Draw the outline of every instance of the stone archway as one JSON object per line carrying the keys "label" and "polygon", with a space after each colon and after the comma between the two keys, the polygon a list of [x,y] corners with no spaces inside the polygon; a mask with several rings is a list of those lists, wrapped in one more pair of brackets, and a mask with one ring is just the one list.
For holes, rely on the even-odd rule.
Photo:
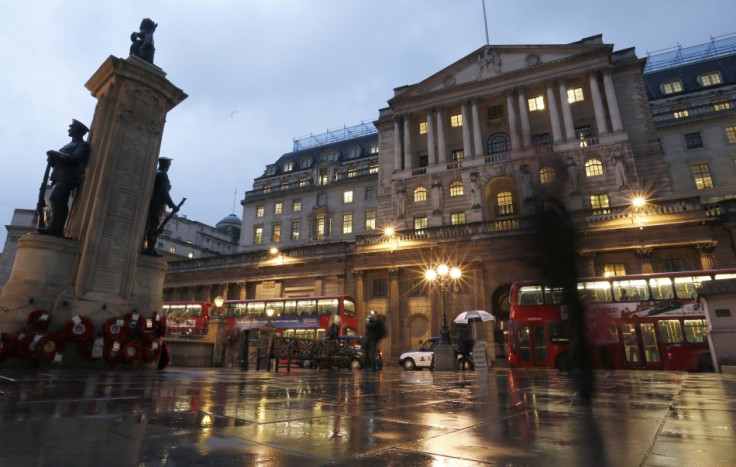
{"label": "stone archway", "polygon": [[409,317],[407,321],[409,348],[403,350],[407,350],[417,348],[426,340],[430,337],[430,333],[431,327],[429,319],[424,314],[416,314]]}

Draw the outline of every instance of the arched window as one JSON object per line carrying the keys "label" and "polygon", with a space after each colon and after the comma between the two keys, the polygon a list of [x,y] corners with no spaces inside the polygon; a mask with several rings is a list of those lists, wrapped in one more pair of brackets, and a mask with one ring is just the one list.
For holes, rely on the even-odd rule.
{"label": "arched window", "polygon": [[503,133],[497,133],[490,136],[487,143],[487,154],[494,154],[508,152],[510,149],[510,144],[509,139],[507,135]]}
{"label": "arched window", "polygon": [[460,196],[464,194],[463,184],[462,181],[456,180],[452,182],[451,182],[449,186],[450,195],[451,197],[456,196]]}
{"label": "arched window", "polygon": [[514,215],[514,209],[512,193],[507,191],[497,193],[497,215],[501,216]]}
{"label": "arched window", "polygon": [[550,183],[554,181],[555,179],[555,170],[551,167],[544,167],[539,171],[540,179],[541,183],[545,184],[546,183]]}
{"label": "arched window", "polygon": [[603,175],[603,166],[601,160],[596,158],[592,158],[585,161],[585,166],[586,176],[589,177]]}
{"label": "arched window", "polygon": [[418,187],[414,189],[413,196],[414,202],[422,202],[427,200],[427,191],[425,187]]}

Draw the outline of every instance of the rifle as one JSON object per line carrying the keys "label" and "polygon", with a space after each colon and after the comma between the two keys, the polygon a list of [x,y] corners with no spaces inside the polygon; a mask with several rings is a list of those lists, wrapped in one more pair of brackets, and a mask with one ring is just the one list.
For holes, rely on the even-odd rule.
{"label": "rifle", "polygon": [[50,162],[48,162],[45,170],[43,178],[42,183],[39,190],[39,195],[36,209],[38,216],[37,228],[45,228],[46,224],[45,219],[45,211],[47,204],[46,205],[45,195],[48,184],[50,173],[51,167],[52,167]]}
{"label": "rifle", "polygon": [[[163,231],[165,226],[175,214],[175,210],[172,210],[163,220],[159,226],[156,231],[156,236],[160,235]],[[186,200],[186,198],[183,198],[179,204],[177,206],[177,211],[179,210]]]}

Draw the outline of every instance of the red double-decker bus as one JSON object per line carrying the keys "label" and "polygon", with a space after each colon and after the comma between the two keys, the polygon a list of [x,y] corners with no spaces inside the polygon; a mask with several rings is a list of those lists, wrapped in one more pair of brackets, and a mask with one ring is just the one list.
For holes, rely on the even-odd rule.
{"label": "red double-decker bus", "polygon": [[175,336],[202,335],[207,333],[207,321],[212,314],[213,304],[206,302],[167,302],[163,304],[163,313],[167,320],[167,333]]}
{"label": "red double-decker bus", "polygon": [[[594,348],[594,366],[619,369],[634,368],[703,371],[713,369],[707,337],[707,325],[704,311],[697,299],[697,289],[705,281],[736,278],[736,270],[712,270],[649,274],[579,279],[578,291],[584,306],[586,325]],[[525,281],[512,284],[509,329],[509,365],[513,367],[544,367],[569,369],[569,336],[566,306],[562,305],[562,290],[535,281]]]}

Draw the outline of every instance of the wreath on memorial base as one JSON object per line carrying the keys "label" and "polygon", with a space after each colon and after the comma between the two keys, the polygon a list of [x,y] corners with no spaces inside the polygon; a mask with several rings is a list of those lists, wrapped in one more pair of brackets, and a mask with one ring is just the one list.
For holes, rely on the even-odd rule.
{"label": "wreath on memorial base", "polygon": [[33,353],[31,346],[37,333],[33,332],[25,332],[19,334],[16,342],[15,351],[15,356],[22,359],[26,359],[30,358]]}
{"label": "wreath on memorial base", "polygon": [[125,325],[125,321],[123,318],[113,317],[109,317],[105,322],[103,328],[105,336],[111,341],[118,341],[122,339],[127,333]]}
{"label": "wreath on memorial base", "polygon": [[122,355],[122,360],[126,363],[134,363],[138,362],[141,358],[143,353],[143,345],[138,341],[129,341],[122,345],[121,353]]}
{"label": "wreath on memorial base", "polygon": [[142,356],[143,360],[150,363],[158,361],[161,354],[161,344],[154,340],[146,342],[143,346],[143,352]]}
{"label": "wreath on memorial base", "polygon": [[14,352],[18,338],[17,334],[0,333],[0,358],[6,357],[10,355]]}
{"label": "wreath on memorial base", "polygon": [[141,334],[146,322],[145,318],[136,310],[133,311],[124,316],[124,325],[127,335],[132,337]]}
{"label": "wreath on memorial base", "polygon": [[115,340],[107,340],[104,342],[103,353],[103,358],[110,364],[116,364],[122,362],[122,345],[119,341]]}
{"label": "wreath on memorial base", "polygon": [[40,309],[36,309],[29,313],[27,320],[28,325],[34,330],[45,331],[49,326],[51,322],[52,317],[52,313],[46,310]]}
{"label": "wreath on memorial base", "polygon": [[77,349],[80,356],[86,360],[91,361],[95,361],[98,357],[93,357],[93,351],[95,344],[98,339],[101,341],[99,345],[103,345],[102,343],[103,337],[98,337],[92,339],[88,341],[78,343]]}
{"label": "wreath on memorial base", "polygon": [[53,362],[57,354],[62,352],[64,347],[63,337],[57,332],[52,332],[44,333],[42,336],[34,338],[35,344],[33,347],[34,356],[40,361],[45,362]]}
{"label": "wreath on memorial base", "polygon": [[94,337],[94,327],[92,321],[87,317],[74,316],[67,321],[64,328],[64,334],[69,340],[77,342],[85,342],[92,341]]}

